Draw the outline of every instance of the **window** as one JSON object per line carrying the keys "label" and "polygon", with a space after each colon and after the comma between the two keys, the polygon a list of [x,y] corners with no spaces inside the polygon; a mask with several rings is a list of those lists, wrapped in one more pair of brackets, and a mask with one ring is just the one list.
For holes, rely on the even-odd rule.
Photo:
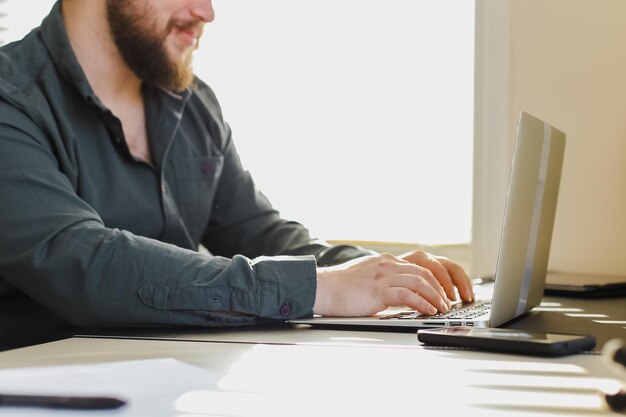
{"label": "window", "polygon": [[427,243],[468,243],[471,238],[474,41],[474,3],[466,0],[422,1],[391,0],[383,3],[371,0],[316,1],[290,0],[263,2],[256,0],[214,1],[216,20],[206,27],[202,43],[194,61],[197,74],[216,90],[245,166],[251,171],[258,185],[285,217],[302,222],[317,236],[326,239],[368,240]]}
{"label": "window", "polygon": [[4,19],[6,16],[5,9],[6,8],[1,5],[7,1],[5,0],[0,0],[0,45],[3,45],[5,42],[3,36],[3,31],[4,33],[7,29],[3,26],[5,22],[4,23]]}
{"label": "window", "polygon": [[35,27],[37,27],[49,11],[56,0],[0,0],[0,45],[20,39]]}

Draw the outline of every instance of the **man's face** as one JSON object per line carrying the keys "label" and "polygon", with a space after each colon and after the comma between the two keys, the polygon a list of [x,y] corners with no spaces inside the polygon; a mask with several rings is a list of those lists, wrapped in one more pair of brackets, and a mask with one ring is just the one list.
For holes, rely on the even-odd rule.
{"label": "man's face", "polygon": [[139,78],[174,91],[181,91],[188,87],[193,80],[192,53],[197,48],[204,24],[213,20],[214,14],[210,0],[106,0],[107,17],[114,41],[126,63]]}

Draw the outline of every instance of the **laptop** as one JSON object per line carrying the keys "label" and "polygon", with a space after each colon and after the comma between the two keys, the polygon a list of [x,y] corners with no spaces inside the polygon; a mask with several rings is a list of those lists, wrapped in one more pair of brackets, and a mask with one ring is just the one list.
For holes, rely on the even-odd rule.
{"label": "laptop", "polygon": [[391,307],[373,316],[367,317],[317,317],[289,321],[293,323],[320,326],[363,326],[383,328],[403,327],[418,328],[459,326],[482,327],[497,327],[526,313],[539,304],[543,298],[549,254],[565,147],[565,133],[526,112],[521,112],[518,122],[512,164],[496,268],[493,283],[476,288],[476,302],[468,304],[459,302],[453,305],[449,312],[432,316],[423,315],[406,307]]}
{"label": "laptop", "polygon": [[588,298],[600,298],[623,297],[626,293],[626,276],[622,275],[592,274],[594,273],[572,273],[553,271],[547,274],[546,284],[544,294],[565,297]]}

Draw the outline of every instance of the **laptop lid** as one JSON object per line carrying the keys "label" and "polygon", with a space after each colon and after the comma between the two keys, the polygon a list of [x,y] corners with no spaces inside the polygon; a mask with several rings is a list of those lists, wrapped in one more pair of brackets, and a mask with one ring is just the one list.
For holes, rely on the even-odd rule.
{"label": "laptop lid", "polygon": [[519,119],[499,251],[495,275],[495,280],[490,323],[490,327],[497,327],[529,311],[540,303],[543,296],[563,161],[565,146],[565,134],[559,130],[523,111]]}
{"label": "laptop lid", "polygon": [[404,315],[405,307],[393,307],[370,317],[317,317],[290,321],[296,323],[337,326],[366,326],[387,328],[400,327],[430,327],[453,326],[497,327],[527,312],[540,303],[543,294],[565,146],[565,134],[559,130],[523,111],[519,117],[508,189],[493,290],[488,296],[491,300],[491,310],[474,318],[461,320],[453,317]]}

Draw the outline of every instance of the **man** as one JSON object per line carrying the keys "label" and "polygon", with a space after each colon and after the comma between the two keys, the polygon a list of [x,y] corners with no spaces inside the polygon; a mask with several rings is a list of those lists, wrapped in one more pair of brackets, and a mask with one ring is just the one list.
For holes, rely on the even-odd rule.
{"label": "man", "polygon": [[[391,305],[406,305],[428,314],[447,310],[457,291],[465,302],[474,298],[466,273],[454,262],[417,251],[402,256],[376,255],[355,246],[330,246],[312,239],[302,225],[282,219],[242,167],[216,98],[208,86],[193,76],[191,60],[205,24],[215,19],[211,0],[59,0],[41,26],[19,42],[2,47],[0,57],[0,289],[4,310],[1,324],[21,327],[25,316],[79,326],[135,326],[166,325],[231,326],[257,323],[261,319],[283,320],[311,315],[371,315]],[[210,254],[198,252],[199,244],[207,248]]]}

